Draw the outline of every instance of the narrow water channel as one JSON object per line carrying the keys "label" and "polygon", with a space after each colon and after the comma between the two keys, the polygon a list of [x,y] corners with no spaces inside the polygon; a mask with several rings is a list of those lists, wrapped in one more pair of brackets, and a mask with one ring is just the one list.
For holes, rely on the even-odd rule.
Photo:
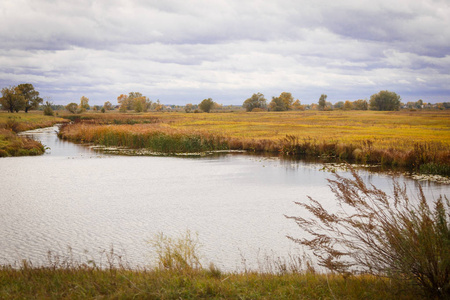
{"label": "narrow water channel", "polygon": [[[219,157],[199,158],[114,156],[97,153],[88,147],[59,140],[56,135],[57,127],[29,132],[49,148],[44,156],[0,158],[0,264],[11,264],[26,259],[35,264],[46,264],[48,250],[64,256],[71,252],[75,260],[83,262],[94,260],[98,264],[106,261],[105,252],[113,248],[116,253],[120,253],[130,266],[146,266],[150,263],[153,251],[147,242],[160,232],[170,236],[178,236],[189,230],[197,233],[201,244],[200,252],[205,263],[212,262],[221,269],[233,271],[248,268],[258,268],[258,261],[268,255],[277,257],[300,253],[297,245],[287,239],[286,235],[299,236],[301,232],[291,220],[286,219],[284,215],[297,215],[303,212],[293,201],[304,201],[308,194],[328,207],[333,207],[334,199],[326,180],[333,177],[332,173],[321,171],[322,165],[243,155],[230,154]],[[361,172],[364,179],[387,191],[391,190],[391,178],[386,175]],[[450,186],[427,182],[424,187],[429,198],[449,194]],[[399,178],[414,190],[418,182],[405,178]]]}

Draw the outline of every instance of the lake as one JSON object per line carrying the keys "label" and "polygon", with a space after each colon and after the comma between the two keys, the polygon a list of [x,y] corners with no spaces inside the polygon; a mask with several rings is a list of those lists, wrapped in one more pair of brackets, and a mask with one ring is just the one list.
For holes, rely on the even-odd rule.
{"label": "lake", "polygon": [[[293,221],[286,219],[283,215],[299,215],[303,210],[293,202],[306,200],[307,195],[319,200],[327,207],[334,207],[334,198],[325,180],[333,177],[332,173],[321,170],[323,165],[319,164],[240,154],[227,154],[219,156],[195,158],[138,156],[115,156],[98,153],[86,146],[75,144],[56,138],[57,126],[28,132],[49,148],[43,156],[0,158],[0,264],[13,264],[26,259],[37,265],[46,263],[48,250],[63,256],[73,255],[74,259],[83,262],[94,260],[98,265],[106,261],[105,252],[113,248],[115,252],[122,254],[131,267],[149,265],[153,251],[147,242],[160,232],[173,237],[180,236],[188,230],[197,233],[201,244],[200,252],[206,265],[211,262],[223,270],[232,271],[258,267],[258,260],[262,260],[265,255],[282,256],[299,253],[300,249],[286,235],[298,237],[302,233]],[[359,172],[365,180],[387,191],[392,189],[391,178],[383,173]],[[450,186],[426,181],[424,188],[429,198],[449,194]],[[413,190],[417,187],[417,181],[404,177],[399,178]]]}

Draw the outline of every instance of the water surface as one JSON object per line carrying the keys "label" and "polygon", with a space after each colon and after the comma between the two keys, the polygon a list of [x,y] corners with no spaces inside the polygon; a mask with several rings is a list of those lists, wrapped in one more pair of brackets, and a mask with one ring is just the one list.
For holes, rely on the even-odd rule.
{"label": "water surface", "polygon": [[[204,261],[213,263],[225,270],[242,270],[244,260],[247,267],[258,267],[257,261],[267,254],[282,256],[298,253],[299,249],[286,235],[300,236],[301,232],[292,220],[285,219],[284,215],[297,215],[303,212],[293,201],[304,201],[309,194],[329,208],[334,206],[333,196],[327,185],[326,178],[332,178],[332,174],[320,170],[322,165],[243,155],[230,154],[219,157],[199,158],[114,156],[97,153],[88,147],[59,140],[56,135],[57,127],[32,132],[33,136],[50,148],[41,157],[17,157],[0,159],[1,180],[0,185],[0,264],[9,264],[26,259],[36,264],[45,263],[48,250],[64,254],[70,246],[75,259],[84,260],[94,259],[98,263],[106,258],[100,253],[113,247],[116,252],[123,253],[130,266],[147,266],[153,253],[147,241],[160,231],[170,236],[180,235],[188,229],[198,233]],[[391,187],[390,179],[387,175],[362,172],[363,179],[389,191]],[[448,194],[450,186],[429,183],[424,187],[428,195]],[[418,182],[402,178],[412,190]]]}

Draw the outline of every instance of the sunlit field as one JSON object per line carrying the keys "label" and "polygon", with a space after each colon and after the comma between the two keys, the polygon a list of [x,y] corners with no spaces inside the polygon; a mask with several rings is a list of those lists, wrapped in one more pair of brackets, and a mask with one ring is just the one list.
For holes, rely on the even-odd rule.
{"label": "sunlit field", "polygon": [[172,153],[230,149],[277,153],[299,157],[315,157],[320,156],[358,162],[426,169],[425,165],[439,166],[445,175],[450,164],[450,113],[446,111],[411,111],[389,112],[363,111],[293,111],[289,112],[269,112],[249,113],[243,112],[221,113],[167,113],[123,114],[110,112],[106,114],[92,113],[71,117],[82,121],[62,129],[61,137],[78,142],[86,142],[110,146],[120,146],[134,148],[148,148],[155,151]]}

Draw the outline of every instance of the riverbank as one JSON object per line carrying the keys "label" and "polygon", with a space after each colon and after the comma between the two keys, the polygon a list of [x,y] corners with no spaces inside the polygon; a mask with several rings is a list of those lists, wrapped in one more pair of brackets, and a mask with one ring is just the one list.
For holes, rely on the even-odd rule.
{"label": "riverbank", "polygon": [[27,156],[42,155],[45,151],[44,146],[39,142],[27,137],[17,135],[18,132],[22,132],[28,130],[53,126],[54,124],[68,122],[66,119],[49,116],[44,116],[42,112],[16,113],[12,113],[0,112],[0,157],[15,156]]}
{"label": "riverbank", "polygon": [[436,174],[450,176],[450,113],[446,111],[411,111],[389,112],[363,111],[334,111],[328,112],[310,111],[297,112],[223,113],[200,114],[190,113],[159,113],[131,114],[109,113],[105,114],[93,113],[75,116],[69,116],[75,123],[61,129],[60,137],[71,141],[96,144],[108,147],[125,147],[133,149],[147,149],[154,152],[169,154],[221,150],[242,150],[263,153],[279,154],[296,158],[317,158],[363,164],[374,164],[389,167],[400,167],[422,173]]}
{"label": "riverbank", "polygon": [[395,282],[382,278],[366,275],[353,276],[346,278],[342,276],[331,274],[319,274],[311,272],[275,274],[256,272],[234,273],[223,273],[214,267],[200,270],[170,270],[152,269],[132,270],[124,268],[111,268],[101,269],[83,264],[77,266],[36,268],[25,263],[21,268],[0,267],[0,298],[7,299],[51,298],[56,299],[113,298],[160,299],[420,299],[419,293],[406,282]]}

